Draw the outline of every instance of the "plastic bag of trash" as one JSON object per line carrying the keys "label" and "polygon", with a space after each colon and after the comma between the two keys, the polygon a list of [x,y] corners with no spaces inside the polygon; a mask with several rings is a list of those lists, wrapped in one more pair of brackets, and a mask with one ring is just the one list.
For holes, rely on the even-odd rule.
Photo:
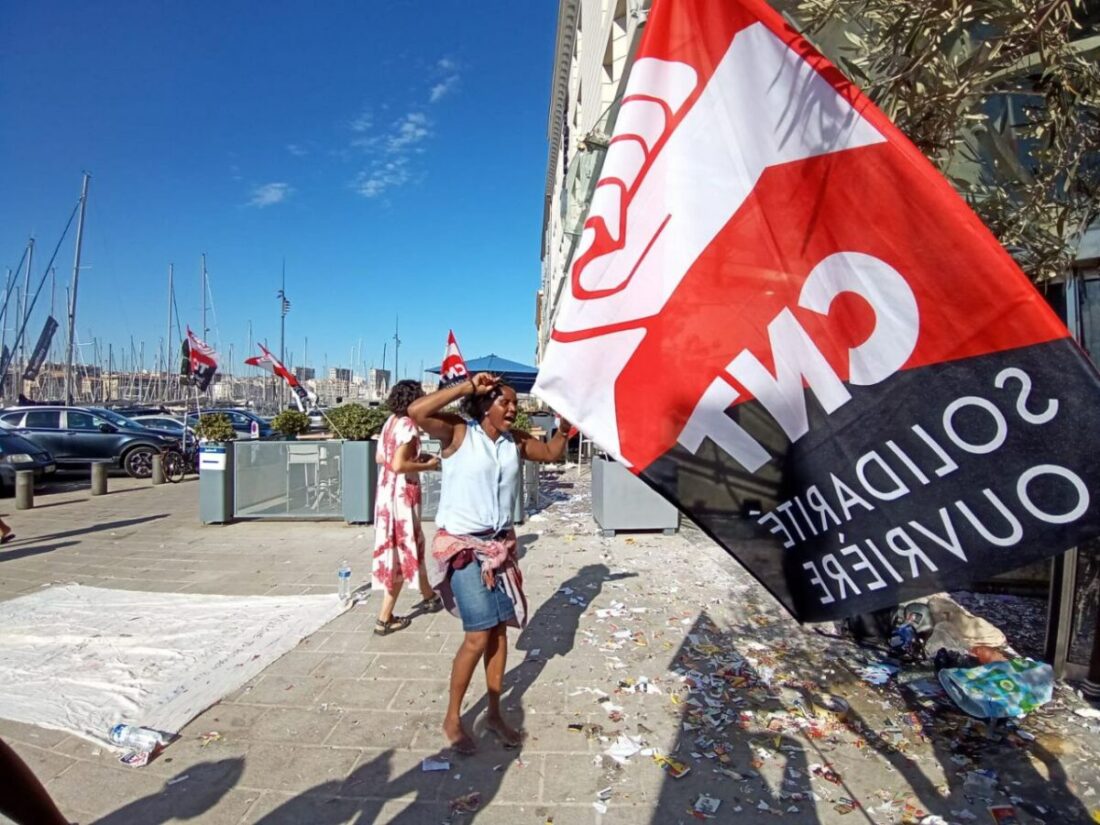
{"label": "plastic bag of trash", "polygon": [[1024,716],[1050,701],[1053,693],[1053,671],[1049,665],[1029,659],[1019,658],[1007,661],[998,661],[972,668],[947,668],[940,671],[938,677],[945,690],[962,710],[972,716],[984,719],[994,719]]}

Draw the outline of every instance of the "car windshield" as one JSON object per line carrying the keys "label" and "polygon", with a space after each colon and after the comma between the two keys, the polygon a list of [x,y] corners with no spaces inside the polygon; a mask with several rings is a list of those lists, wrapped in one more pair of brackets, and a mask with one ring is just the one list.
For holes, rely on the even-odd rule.
{"label": "car windshield", "polygon": [[86,408],[98,416],[105,419],[116,426],[127,428],[139,428],[143,426],[128,418],[108,409],[102,408]]}

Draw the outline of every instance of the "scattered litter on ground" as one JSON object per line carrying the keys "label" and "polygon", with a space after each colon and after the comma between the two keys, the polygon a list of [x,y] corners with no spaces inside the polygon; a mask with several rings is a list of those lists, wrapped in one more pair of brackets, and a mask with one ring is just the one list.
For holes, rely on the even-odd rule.
{"label": "scattered litter on ground", "polygon": [[427,757],[423,759],[421,764],[422,772],[449,771],[451,767],[450,761],[446,759],[434,757]]}
{"label": "scattered litter on ground", "polygon": [[481,805],[481,794],[476,791],[451,799],[449,804],[449,808],[452,815],[457,814],[474,813],[478,811]]}
{"label": "scattered litter on ground", "polygon": [[712,818],[716,815],[721,804],[721,800],[706,794],[699,794],[693,806],[693,811],[707,818]]}

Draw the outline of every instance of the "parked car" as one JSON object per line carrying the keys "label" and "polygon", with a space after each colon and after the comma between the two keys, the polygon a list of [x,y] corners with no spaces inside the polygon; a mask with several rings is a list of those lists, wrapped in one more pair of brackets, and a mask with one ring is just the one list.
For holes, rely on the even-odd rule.
{"label": "parked car", "polygon": [[310,419],[311,429],[316,430],[327,430],[330,425],[325,416],[328,412],[328,408],[317,407],[308,411],[307,415]]}
{"label": "parked car", "polygon": [[129,418],[133,419],[141,415],[170,415],[166,409],[162,407],[144,406],[122,406],[109,408],[114,412]]}
{"label": "parked car", "polygon": [[[238,438],[250,439],[253,422],[257,425],[260,438],[272,438],[276,432],[271,428],[270,423],[256,414],[250,411],[231,408],[211,408],[200,411],[202,415],[225,414],[229,419]],[[190,412],[186,419],[188,426],[195,427],[198,421],[198,414]]]}
{"label": "parked car", "polygon": [[170,429],[153,427],[138,422],[131,416],[112,409],[100,407],[83,407],[85,409],[106,420],[117,427],[131,429],[136,426],[150,429],[163,435],[168,435],[177,438],[181,438],[181,433]]}
{"label": "parked car", "polygon": [[14,488],[16,472],[26,470],[33,471],[36,479],[55,472],[56,465],[51,454],[13,430],[0,429],[0,483],[5,489]]}
{"label": "parked car", "polygon": [[179,438],[150,430],[115,414],[107,416],[82,407],[36,406],[7,409],[0,413],[0,424],[19,430],[18,435],[50,453],[59,468],[83,467],[95,461],[109,461],[135,478],[146,478],[151,474],[152,456],[165,447],[179,445]]}
{"label": "parked car", "polygon": [[[148,428],[161,432],[166,432],[182,438],[185,428],[184,419],[165,413],[145,414],[130,416],[131,420]],[[186,427],[189,439],[195,435],[191,427]]]}

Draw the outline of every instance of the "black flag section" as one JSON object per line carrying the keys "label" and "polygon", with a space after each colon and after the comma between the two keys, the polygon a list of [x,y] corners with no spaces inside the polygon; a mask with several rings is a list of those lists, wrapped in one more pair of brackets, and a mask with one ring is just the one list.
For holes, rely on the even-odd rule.
{"label": "black flag section", "polygon": [[46,321],[23,375],[24,380],[32,380],[36,379],[48,353],[54,335],[59,326],[57,321],[50,315]]}

